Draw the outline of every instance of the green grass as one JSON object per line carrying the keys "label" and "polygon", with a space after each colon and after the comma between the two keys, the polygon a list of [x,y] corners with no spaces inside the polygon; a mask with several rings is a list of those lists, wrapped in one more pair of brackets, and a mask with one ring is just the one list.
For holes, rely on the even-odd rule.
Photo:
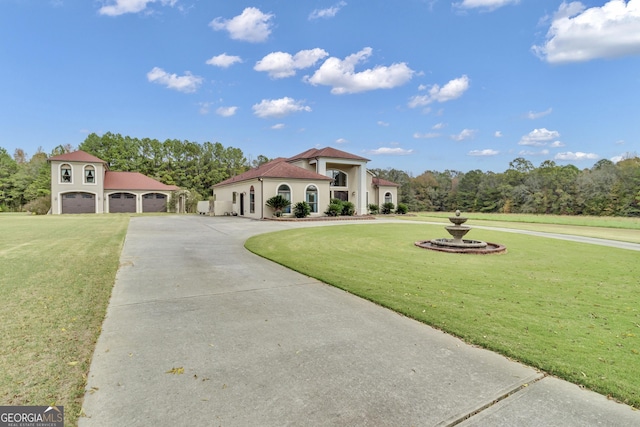
{"label": "green grass", "polygon": [[[487,226],[520,229],[564,234],[568,234],[636,243],[640,243],[640,218],[602,217],[546,215],[500,214],[465,213],[463,215],[469,218],[467,225]],[[396,218],[412,221],[421,221],[449,223],[447,218],[453,215],[452,213],[438,212],[423,212],[407,216],[397,216]]]}
{"label": "green grass", "polygon": [[76,425],[91,359],[112,290],[129,219],[127,215],[90,215],[44,216],[9,215],[1,214],[0,219],[0,328],[0,400],[3,405],[64,405],[66,425]]}
{"label": "green grass", "polygon": [[248,249],[271,260],[458,336],[468,342],[496,351],[534,367],[640,408],[640,252],[528,236],[475,229],[470,238],[502,243],[508,247],[507,254],[486,256],[450,254],[425,250],[414,246],[415,241],[446,236],[442,226],[415,223],[399,224],[395,223],[318,227],[285,231],[252,237],[245,245]]}

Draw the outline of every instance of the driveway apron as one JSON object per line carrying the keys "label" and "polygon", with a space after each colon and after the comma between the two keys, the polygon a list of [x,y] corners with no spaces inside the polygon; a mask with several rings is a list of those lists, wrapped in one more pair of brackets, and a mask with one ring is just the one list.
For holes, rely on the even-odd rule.
{"label": "driveway apron", "polygon": [[640,425],[640,414],[604,398],[492,353],[466,344],[456,338],[252,254],[242,246],[249,235],[295,227],[300,224],[247,220],[233,217],[153,216],[131,219],[112,296],[91,365],[80,426],[403,426],[472,425],[564,425]]}

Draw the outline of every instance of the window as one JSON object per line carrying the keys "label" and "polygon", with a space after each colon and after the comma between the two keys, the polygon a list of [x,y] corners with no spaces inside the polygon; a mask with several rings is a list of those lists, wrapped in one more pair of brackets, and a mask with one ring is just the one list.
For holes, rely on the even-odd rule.
{"label": "window", "polygon": [[311,185],[307,187],[306,192],[306,201],[309,205],[312,213],[317,213],[318,211],[318,192],[317,187],[313,186],[315,185]]}
{"label": "window", "polygon": [[392,198],[392,194],[390,192],[386,192],[388,193],[385,193],[385,203],[391,203],[393,202]]}
{"label": "window", "polygon": [[345,187],[347,186],[347,176],[344,172],[337,170],[327,170],[327,171],[326,175],[331,178],[333,178],[333,182],[331,182],[330,186]]}
{"label": "window", "polygon": [[88,165],[90,166],[85,166],[84,171],[84,177],[85,183],[93,184],[96,182],[95,177],[95,170],[94,166]]}
{"label": "window", "polygon": [[255,193],[254,188],[252,185],[250,188],[249,202],[250,208],[250,213],[255,213]]}
{"label": "window", "polygon": [[[285,184],[283,184],[278,187],[278,195],[282,196],[289,201],[291,201],[291,191],[289,186]],[[291,211],[291,207],[289,204],[283,211],[283,213],[290,213]]]}
{"label": "window", "polygon": [[232,203],[235,204],[237,203],[237,192],[233,192],[232,195]]}
{"label": "window", "polygon": [[70,165],[68,164],[65,164],[61,165],[61,182],[64,183],[72,183],[72,170]]}

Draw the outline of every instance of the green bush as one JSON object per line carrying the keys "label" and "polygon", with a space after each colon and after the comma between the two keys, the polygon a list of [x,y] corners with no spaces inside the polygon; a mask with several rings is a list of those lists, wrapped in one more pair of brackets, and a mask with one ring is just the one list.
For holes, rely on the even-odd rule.
{"label": "green bush", "polygon": [[379,205],[375,204],[369,204],[368,207],[370,213],[373,214],[377,214],[379,211]]}
{"label": "green bush", "polygon": [[297,202],[294,206],[294,216],[297,218],[304,218],[310,215],[311,209],[310,205],[305,201]]}
{"label": "green bush", "polygon": [[330,203],[326,211],[323,213],[328,216],[338,216],[341,214],[342,210],[342,204],[340,203]]}
{"label": "green bush", "polygon": [[270,198],[266,201],[266,205],[274,210],[274,216],[279,217],[282,215],[282,211],[287,207],[291,205],[291,202],[281,195],[277,195]]}
{"label": "green bush", "polygon": [[355,213],[355,205],[351,202],[347,201],[343,201],[342,204],[342,208],[341,215],[344,216],[353,216]]}
{"label": "green bush", "polygon": [[408,207],[407,205],[402,203],[398,203],[396,210],[396,213],[399,214],[406,214],[408,211]]}
{"label": "green bush", "polygon": [[382,205],[381,213],[384,214],[388,214],[392,213],[395,207],[395,205],[391,202],[387,202]]}
{"label": "green bush", "polygon": [[32,213],[38,215],[46,215],[49,211],[51,207],[51,196],[42,196],[28,203],[24,206],[24,210]]}

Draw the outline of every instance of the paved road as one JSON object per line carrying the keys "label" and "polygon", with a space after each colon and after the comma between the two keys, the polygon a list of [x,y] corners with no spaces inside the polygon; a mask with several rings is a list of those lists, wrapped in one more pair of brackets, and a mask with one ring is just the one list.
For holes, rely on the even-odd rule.
{"label": "paved road", "polygon": [[640,413],[569,383],[552,378],[489,351],[470,346],[457,339],[388,310],[253,255],[242,247],[246,237],[267,231],[326,223],[303,224],[194,216],[132,217],[121,257],[121,265],[91,367],[80,426],[451,426],[539,426],[640,425]]}

